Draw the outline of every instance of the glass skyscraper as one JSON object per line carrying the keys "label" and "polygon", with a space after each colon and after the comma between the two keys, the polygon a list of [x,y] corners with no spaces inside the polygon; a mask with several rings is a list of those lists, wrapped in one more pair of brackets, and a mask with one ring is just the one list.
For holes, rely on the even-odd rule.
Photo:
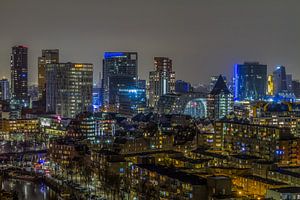
{"label": "glass skyscraper", "polygon": [[29,103],[28,92],[28,48],[24,46],[14,46],[13,48],[12,46],[11,63],[11,90],[12,98],[19,104],[23,106],[27,107]]}
{"label": "glass skyscraper", "polygon": [[264,65],[257,62],[244,62],[244,64],[239,64],[235,65],[234,70],[235,70],[234,75],[234,96],[235,100],[241,101],[246,100],[261,100],[265,97],[267,89],[267,65]]}
{"label": "glass skyscraper", "polygon": [[10,99],[9,83],[8,79],[4,78],[0,80],[0,100],[7,101]]}
{"label": "glass skyscraper", "polygon": [[276,66],[274,72],[273,71],[274,88],[274,93],[275,95],[280,93],[288,91],[287,90],[286,73],[286,71],[284,66]]}
{"label": "glass skyscraper", "polygon": [[45,96],[45,88],[46,90],[45,81],[46,83],[45,76],[45,68],[46,64],[59,63],[59,50],[57,49],[49,49],[45,50],[42,50],[42,56],[38,58],[38,83],[39,97],[40,99],[43,95],[44,94]]}
{"label": "glass skyscraper", "polygon": [[93,78],[93,65],[85,63],[58,63],[54,64],[46,64],[46,108],[47,112],[54,113],[59,115],[63,117],[73,118],[79,113],[85,111],[92,110],[92,100]]}
{"label": "glass skyscraper", "polygon": [[124,99],[124,95],[120,96],[120,89],[124,90],[125,89],[136,89],[137,85],[138,75],[138,54],[135,52],[107,52],[104,54],[103,65],[103,74],[102,85],[104,94],[103,95],[103,105],[106,106],[115,111],[118,112],[123,109],[120,108],[126,104],[128,99]]}

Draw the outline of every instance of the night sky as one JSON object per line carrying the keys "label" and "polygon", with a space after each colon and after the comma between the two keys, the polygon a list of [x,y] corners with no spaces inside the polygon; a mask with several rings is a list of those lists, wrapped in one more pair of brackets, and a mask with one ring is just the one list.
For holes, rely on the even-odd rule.
{"label": "night sky", "polygon": [[232,74],[234,63],[239,63],[245,61],[258,61],[269,66],[270,72],[276,64],[286,65],[288,73],[292,73],[296,79],[300,79],[300,0],[160,0],[5,0],[0,0],[0,76],[10,77],[10,54],[12,46],[21,44],[29,47],[29,78],[31,84],[37,82],[37,58],[41,53],[41,49],[54,48],[60,49],[62,62],[89,62],[94,64],[94,77],[96,82],[98,78],[98,74],[102,69],[102,59],[104,51],[137,51],[139,55],[139,74],[141,78],[148,78],[149,71],[153,69],[153,56],[166,56],[173,59],[173,64],[177,79],[182,79],[193,83],[206,82],[209,76],[223,73],[228,76]]}

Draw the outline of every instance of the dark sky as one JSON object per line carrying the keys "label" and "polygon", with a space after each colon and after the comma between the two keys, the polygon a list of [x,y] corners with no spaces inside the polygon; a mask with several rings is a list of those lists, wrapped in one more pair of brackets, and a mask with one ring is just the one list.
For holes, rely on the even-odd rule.
{"label": "dark sky", "polygon": [[295,78],[300,78],[300,0],[144,0],[0,0],[0,76],[10,77],[10,52],[13,45],[23,44],[29,47],[30,83],[37,83],[37,59],[42,48],[59,48],[61,52],[61,61],[90,62],[94,64],[95,70],[94,77],[98,79],[98,73],[102,67],[101,61],[104,51],[137,51],[139,55],[139,74],[141,78],[148,78],[148,72],[153,69],[153,56],[167,56],[172,58],[177,80],[181,79],[197,83],[207,81],[209,76],[224,73],[230,76],[234,63],[246,61],[258,61],[268,65],[271,71],[276,64],[282,64],[287,66],[287,71],[293,74]]}

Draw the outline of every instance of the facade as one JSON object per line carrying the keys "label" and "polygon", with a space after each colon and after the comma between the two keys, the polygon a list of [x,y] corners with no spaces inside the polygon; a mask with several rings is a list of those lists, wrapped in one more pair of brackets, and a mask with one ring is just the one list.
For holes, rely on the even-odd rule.
{"label": "facade", "polygon": [[234,80],[234,99],[239,101],[248,100],[260,100],[264,98],[266,94],[267,88],[267,65],[264,65],[257,62],[246,62],[244,63],[235,65]]}
{"label": "facade", "polygon": [[57,49],[49,49],[45,50],[42,50],[42,56],[40,57],[38,57],[38,94],[39,98],[42,98],[43,95],[45,95],[46,89],[46,64],[60,63],[59,62],[59,50]]}
{"label": "facade", "polygon": [[157,105],[157,109],[158,113],[163,114],[182,114],[189,115],[196,118],[205,118],[207,115],[207,101],[206,94],[202,93],[197,93],[191,92],[193,93],[172,94],[167,94],[160,97],[158,102]]}
{"label": "facade", "polygon": [[266,198],[269,199],[277,200],[288,199],[300,199],[300,187],[282,187],[278,188],[273,188],[268,190],[266,194]]}
{"label": "facade", "polygon": [[234,121],[226,120],[215,121],[215,135],[216,137],[220,136],[222,138],[221,149],[228,152],[230,154],[240,154],[248,156],[253,156],[257,159],[263,159],[273,161],[277,161],[280,157],[280,153],[277,148],[280,140],[288,138],[293,138],[288,129],[286,129],[277,127],[257,125],[245,122]]}
{"label": "facade", "polygon": [[[219,76],[211,76],[210,78],[209,91],[212,91],[219,78]],[[227,80],[225,75],[222,75],[223,79],[225,82],[226,84],[227,82]]]}
{"label": "facade", "polygon": [[138,54],[135,52],[105,52],[103,62],[103,73],[102,86],[104,91],[103,98],[103,104],[109,106],[115,107],[118,103],[118,93],[119,89],[132,89],[136,87],[138,75]]}
{"label": "facade", "polygon": [[8,79],[4,78],[0,80],[0,100],[4,101],[8,101],[10,98],[10,92],[9,83]]}
{"label": "facade", "polygon": [[12,99],[13,97],[17,103],[25,107],[29,106],[28,95],[28,48],[24,46],[14,46],[13,48],[12,46],[11,63],[11,91]]}
{"label": "facade", "polygon": [[222,118],[226,116],[231,112],[233,111],[233,96],[226,85],[226,84],[222,76],[220,75],[213,89],[208,96],[207,103],[208,117],[212,119],[218,119]]}
{"label": "facade", "polygon": [[291,133],[295,136],[300,136],[300,104],[296,103],[286,103],[288,102],[280,103],[275,103],[261,102],[253,106],[253,112],[252,123],[260,125],[272,126],[277,127],[290,129]]}
{"label": "facade", "polygon": [[85,111],[90,110],[92,106],[92,98],[93,76],[93,65],[85,63],[59,63],[55,64],[46,64],[46,108],[47,112],[57,114],[63,117],[69,118],[73,118],[79,113]]}
{"label": "facade", "polygon": [[33,136],[38,133],[39,133],[39,120],[37,119],[2,119],[1,122],[1,132],[4,133],[10,133],[8,134],[18,133],[23,134],[29,136]]}
{"label": "facade", "polygon": [[268,75],[267,90],[267,95],[272,96],[274,95],[274,84],[273,75]]}
{"label": "facade", "polygon": [[294,95],[295,93],[296,98],[300,98],[300,81],[296,80],[293,80],[292,83],[292,88]]}
{"label": "facade", "polygon": [[154,108],[156,107],[159,99],[162,96],[169,93],[173,93],[175,90],[175,73],[172,68],[172,60],[166,57],[155,57],[154,59],[155,71],[151,71],[149,75],[149,107]]}
{"label": "facade", "polygon": [[175,83],[175,92],[178,93],[187,93],[192,92],[192,87],[190,83],[188,82],[186,82],[182,80],[177,80]]}
{"label": "facade", "polygon": [[286,77],[287,90],[289,93],[293,93],[292,80],[293,82],[292,76],[293,78],[292,74],[287,74]]}
{"label": "facade", "polygon": [[274,94],[277,94],[288,91],[287,90],[286,73],[285,67],[283,66],[276,66],[276,67],[273,73],[274,85]]}

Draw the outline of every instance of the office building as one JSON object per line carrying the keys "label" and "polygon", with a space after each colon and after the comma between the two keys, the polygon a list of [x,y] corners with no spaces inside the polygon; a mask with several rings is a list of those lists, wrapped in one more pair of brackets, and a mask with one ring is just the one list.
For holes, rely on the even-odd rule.
{"label": "office building", "polygon": [[295,93],[296,98],[300,98],[300,81],[296,80],[293,80],[292,83],[292,88],[294,95]]}
{"label": "office building", "polygon": [[[117,94],[119,87],[126,88],[136,86],[137,77],[138,73],[138,54],[135,52],[105,52],[103,62],[103,73],[102,86],[104,91],[103,100],[105,105],[113,106],[117,103],[116,100],[118,99]],[[127,84],[127,80],[129,83]]]}
{"label": "office building", "polygon": [[16,102],[22,106],[27,107],[29,102],[28,101],[28,48],[24,46],[14,46],[13,48],[12,46],[11,63],[11,93],[12,97]]}
{"label": "office building", "polygon": [[209,94],[208,96],[207,103],[208,117],[212,119],[218,119],[222,118],[226,116],[231,112],[233,111],[233,96],[226,85],[222,75],[220,75],[213,89]]}
{"label": "office building", "polygon": [[60,115],[64,117],[74,118],[78,113],[92,109],[92,99],[93,77],[93,65],[85,63],[58,63],[54,64],[46,64],[46,108],[47,112],[54,113]]}
{"label": "office building", "polygon": [[186,82],[182,80],[177,80],[175,83],[175,92],[178,93],[187,93],[192,91],[192,87],[190,83],[188,82]]}
{"label": "office building", "polygon": [[46,73],[45,68],[46,64],[59,63],[59,50],[57,49],[49,49],[45,50],[42,50],[42,56],[40,57],[38,57],[38,87],[39,95],[38,93],[39,98],[42,98],[42,95],[45,95],[46,86],[45,83],[46,83],[45,76],[46,78],[45,73]]}
{"label": "office building", "polygon": [[4,78],[0,80],[0,100],[4,101],[8,101],[10,98],[10,92],[9,83],[8,79]]}
{"label": "office building", "polygon": [[155,108],[159,99],[161,96],[169,93],[173,93],[175,90],[175,73],[172,68],[172,60],[166,57],[155,57],[154,59],[155,71],[151,71],[149,75],[149,107]]}
{"label": "office building", "polygon": [[274,85],[274,94],[276,95],[280,93],[288,91],[287,90],[286,73],[285,67],[283,66],[276,66],[276,67],[273,73]]}
{"label": "office building", "polygon": [[287,74],[286,77],[287,90],[289,93],[293,93],[292,80],[293,82],[292,78],[292,74]]}
{"label": "office building", "polygon": [[268,75],[267,90],[267,95],[272,96],[274,95],[274,84],[273,75]]}
{"label": "office building", "polygon": [[239,64],[235,65],[234,80],[234,96],[235,100],[241,101],[246,100],[260,100],[264,98],[266,94],[267,88],[267,65],[264,65],[257,62],[244,62],[243,64]]}

